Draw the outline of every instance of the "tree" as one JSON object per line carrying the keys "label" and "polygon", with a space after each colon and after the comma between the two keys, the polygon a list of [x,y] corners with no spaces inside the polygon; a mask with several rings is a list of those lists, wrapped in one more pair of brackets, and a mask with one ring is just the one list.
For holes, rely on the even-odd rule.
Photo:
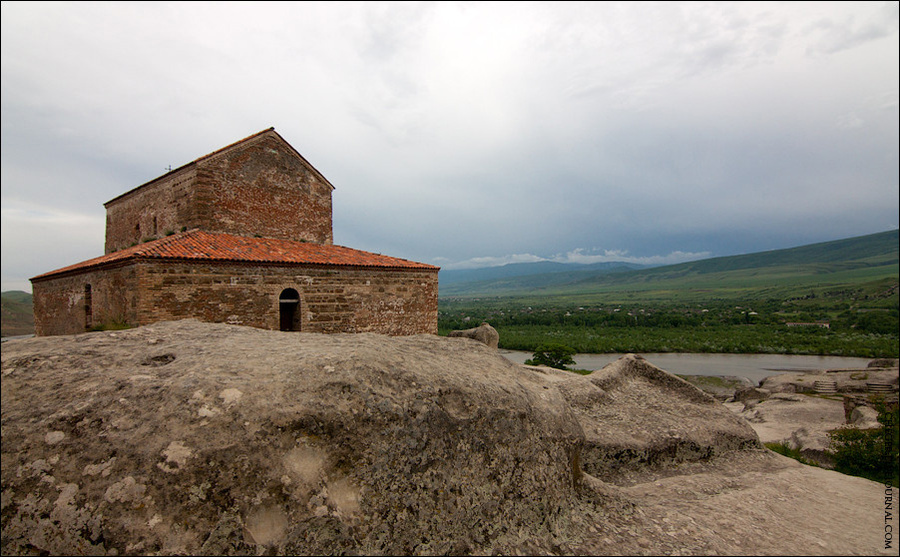
{"label": "tree", "polygon": [[541,344],[533,354],[533,358],[526,361],[526,365],[541,365],[566,370],[568,365],[576,364],[572,357],[575,353],[575,350],[565,345],[557,343]]}

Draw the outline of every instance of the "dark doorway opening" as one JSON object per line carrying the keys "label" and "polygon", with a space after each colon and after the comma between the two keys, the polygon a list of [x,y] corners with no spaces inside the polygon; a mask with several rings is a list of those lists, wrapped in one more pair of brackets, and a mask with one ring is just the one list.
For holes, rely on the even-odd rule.
{"label": "dark doorway opening", "polygon": [[280,321],[280,330],[285,331],[292,331],[299,330],[299,307],[300,301],[299,294],[294,288],[287,288],[281,292],[279,299]]}

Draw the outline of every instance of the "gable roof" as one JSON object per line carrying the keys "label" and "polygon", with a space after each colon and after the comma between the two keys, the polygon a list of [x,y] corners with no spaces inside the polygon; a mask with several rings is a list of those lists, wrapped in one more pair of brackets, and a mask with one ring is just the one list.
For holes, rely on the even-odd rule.
{"label": "gable roof", "polygon": [[334,190],[334,186],[311,164],[291,145],[279,134],[275,131],[274,127],[270,127],[198,158],[190,162],[172,170],[156,178],[127,191],[104,203],[105,206],[131,194],[136,191],[151,185],[172,175],[183,171],[201,162],[205,161],[249,143],[265,135],[273,135],[279,140],[313,172],[317,178]]}
{"label": "gable roof", "polygon": [[121,250],[33,277],[31,281],[40,281],[67,274],[78,273],[104,267],[130,263],[142,260],[252,263],[277,266],[284,265],[302,265],[385,268],[392,269],[438,271],[439,267],[407,260],[335,245],[314,244],[290,240],[239,236],[225,233],[215,233],[198,230],[191,230]]}

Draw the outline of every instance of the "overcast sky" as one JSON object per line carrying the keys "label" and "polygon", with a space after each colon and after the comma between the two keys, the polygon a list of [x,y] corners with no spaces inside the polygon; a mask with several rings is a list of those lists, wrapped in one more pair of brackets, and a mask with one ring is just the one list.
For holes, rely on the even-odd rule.
{"label": "overcast sky", "polygon": [[27,278],[103,254],[105,219],[103,203],[178,166],[272,126],[336,186],[333,198],[334,243],[456,269],[532,260],[664,263],[782,248],[885,231],[898,228],[898,2],[710,3],[272,3],[58,3],[2,2],[2,290],[32,290]]}

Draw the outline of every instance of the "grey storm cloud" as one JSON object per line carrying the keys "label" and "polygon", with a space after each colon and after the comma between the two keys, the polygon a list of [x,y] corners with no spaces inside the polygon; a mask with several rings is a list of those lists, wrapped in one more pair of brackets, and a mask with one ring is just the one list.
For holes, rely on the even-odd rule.
{"label": "grey storm cloud", "polygon": [[334,184],[335,243],[454,268],[541,260],[667,263],[792,246],[888,230],[898,225],[898,11],[896,2],[804,3],[407,3],[221,3],[74,3],[2,2],[2,289],[29,289],[28,278],[102,253],[105,201],[213,150],[272,126]]}

